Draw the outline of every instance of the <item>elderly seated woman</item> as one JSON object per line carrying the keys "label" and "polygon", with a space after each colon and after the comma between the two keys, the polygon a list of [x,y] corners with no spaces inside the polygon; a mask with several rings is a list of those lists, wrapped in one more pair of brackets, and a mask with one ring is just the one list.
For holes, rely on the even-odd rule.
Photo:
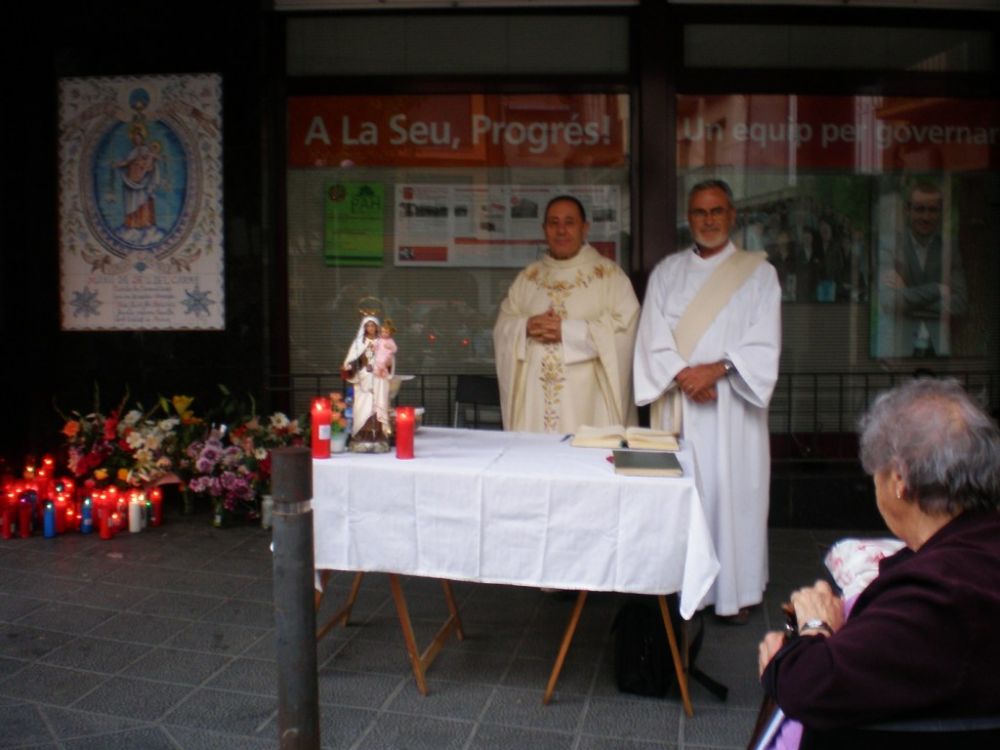
{"label": "elderly seated woman", "polygon": [[[881,562],[878,575],[847,609],[825,581],[797,591],[791,597],[799,634],[786,640],[783,633],[769,632],[758,647],[762,685],[786,716],[801,723],[801,749],[828,744],[830,736],[840,737],[836,744],[847,748],[850,728],[922,718],[1000,717],[1000,435],[996,426],[955,381],[915,380],[881,395],[861,422],[861,462],[874,481],[877,506],[888,527],[907,546]],[[997,741],[995,731],[968,733],[976,747]],[[772,747],[793,747],[799,738],[794,731],[780,733]],[[889,732],[875,746],[890,746]]]}

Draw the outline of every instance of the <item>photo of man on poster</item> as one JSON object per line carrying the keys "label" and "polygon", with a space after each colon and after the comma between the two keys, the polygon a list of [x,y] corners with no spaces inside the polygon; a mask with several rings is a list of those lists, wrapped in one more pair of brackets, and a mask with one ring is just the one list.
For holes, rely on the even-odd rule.
{"label": "photo of man on poster", "polygon": [[952,226],[949,184],[927,177],[905,180],[897,194],[883,193],[877,207],[880,239],[877,270],[877,307],[875,311],[876,334],[873,338],[873,355],[880,357],[909,357],[926,358],[952,355],[953,324],[965,315],[968,304],[967,286],[957,235]]}

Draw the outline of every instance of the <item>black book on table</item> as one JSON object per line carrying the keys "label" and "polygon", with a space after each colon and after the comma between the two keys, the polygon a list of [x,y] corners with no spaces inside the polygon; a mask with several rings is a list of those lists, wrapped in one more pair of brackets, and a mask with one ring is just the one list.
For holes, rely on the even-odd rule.
{"label": "black book on table", "polygon": [[670,477],[679,477],[683,475],[681,466],[675,453],[666,451],[640,450],[630,450],[622,449],[613,451],[615,472],[619,474],[631,476]]}

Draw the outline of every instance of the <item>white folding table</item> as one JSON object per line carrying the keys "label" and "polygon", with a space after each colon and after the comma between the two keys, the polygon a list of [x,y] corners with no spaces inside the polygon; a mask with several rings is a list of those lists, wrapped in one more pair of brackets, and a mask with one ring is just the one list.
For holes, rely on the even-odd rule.
{"label": "white folding table", "polygon": [[[691,712],[684,671],[664,596],[678,591],[681,615],[689,619],[713,583],[719,567],[693,475],[691,454],[682,448],[679,457],[685,476],[677,478],[628,477],[615,474],[609,450],[572,447],[562,436],[423,427],[416,434],[414,460],[399,460],[392,454],[340,454],[313,462],[314,555],[317,570],[358,571],[347,605],[334,620],[347,621],[363,572],[387,572],[418,687],[426,694],[425,671],[449,634],[462,635],[458,610],[447,581],[455,580],[555,588],[580,592],[543,700],[549,701],[589,590],[657,595],[672,651],[686,711]],[[442,579],[450,613],[448,620],[422,656],[417,649],[398,575],[421,576]]]}

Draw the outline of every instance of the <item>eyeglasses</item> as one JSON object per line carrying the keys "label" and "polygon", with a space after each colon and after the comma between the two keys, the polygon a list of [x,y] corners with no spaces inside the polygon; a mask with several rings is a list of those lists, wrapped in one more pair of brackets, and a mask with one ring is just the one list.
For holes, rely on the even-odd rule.
{"label": "eyeglasses", "polygon": [[942,208],[938,205],[926,205],[909,203],[908,207],[911,212],[920,215],[936,215],[941,213]]}
{"label": "eyeglasses", "polygon": [[696,219],[703,220],[709,217],[716,219],[723,217],[730,209],[724,207],[718,206],[707,210],[702,208],[692,209],[689,212],[689,216]]}

